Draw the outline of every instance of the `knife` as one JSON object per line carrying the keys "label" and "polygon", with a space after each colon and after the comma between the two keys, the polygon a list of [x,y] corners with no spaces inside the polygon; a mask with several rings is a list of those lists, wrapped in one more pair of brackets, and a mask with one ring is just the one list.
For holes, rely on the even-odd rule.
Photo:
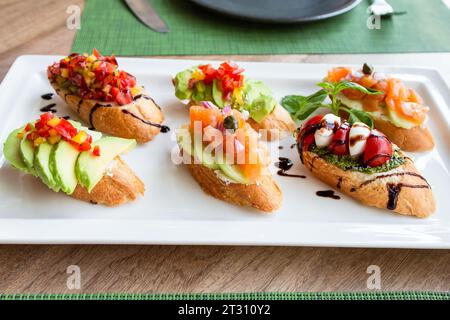
{"label": "knife", "polygon": [[149,0],[124,0],[130,9],[140,21],[155,31],[163,33],[169,32],[169,29],[163,20],[159,16],[150,3]]}

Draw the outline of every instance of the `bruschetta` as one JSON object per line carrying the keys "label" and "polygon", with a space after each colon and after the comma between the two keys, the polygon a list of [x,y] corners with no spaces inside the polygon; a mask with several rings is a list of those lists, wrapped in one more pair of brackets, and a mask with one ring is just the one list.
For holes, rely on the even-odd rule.
{"label": "bruschetta", "polygon": [[222,109],[228,106],[232,108],[248,114],[248,121],[251,126],[260,133],[263,139],[270,140],[275,140],[280,139],[294,132],[297,127],[288,112],[284,108],[280,106],[269,88],[263,82],[245,78],[243,74],[244,70],[234,63],[228,61],[223,63],[216,69],[210,64],[202,65],[184,70],[180,72],[174,77],[173,81],[175,88],[175,94],[180,100],[189,101],[189,105],[198,105],[206,101],[211,102]]}
{"label": "bruschetta", "polygon": [[72,110],[76,112],[84,122],[88,124],[90,128],[114,136],[137,140],[140,144],[149,141],[160,132],[169,131],[168,127],[162,124],[164,119],[163,114],[159,106],[142,87],[137,85],[135,77],[124,71],[118,69],[118,65],[114,56],[102,56],[95,48],[92,54],[73,54],[49,66],[47,72],[48,78],[53,88]]}
{"label": "bruschetta", "polygon": [[389,139],[403,150],[412,152],[419,151],[426,151],[434,148],[434,141],[431,133],[426,126],[426,121],[429,108],[424,104],[423,100],[416,91],[405,86],[400,79],[390,77],[378,72],[374,72],[373,68],[367,64],[364,64],[363,68],[359,70],[345,67],[339,67],[331,69],[324,80],[335,83],[342,81],[349,81],[357,83],[367,88],[376,90],[381,92],[381,94],[365,94],[364,92],[353,89],[346,89],[337,95],[337,99],[343,104],[352,109],[357,109],[366,111],[372,116],[375,127],[386,134]]}
{"label": "bruschetta", "polygon": [[3,152],[6,159],[13,167],[37,177],[52,190],[56,192],[61,191],[74,198],[96,204],[101,204],[109,206],[116,206],[133,200],[144,193],[144,184],[140,180],[120,157],[121,154],[133,148],[136,144],[136,140],[113,137],[102,137],[102,133],[83,127],[79,123],[55,116],[49,112],[41,115],[37,121],[28,124],[11,132],[5,142]]}
{"label": "bruschetta", "polygon": [[216,198],[236,205],[252,207],[264,212],[271,212],[276,210],[281,206],[282,194],[280,188],[269,172],[268,167],[270,161],[267,148],[264,144],[258,141],[258,135],[246,121],[244,117],[239,111],[231,109],[221,109],[212,105],[206,106],[190,106],[190,124],[183,127],[177,132],[177,140],[183,155],[183,163],[187,165],[192,176],[197,181],[204,192]]}
{"label": "bruschetta", "polygon": [[329,185],[352,197],[366,205],[391,210],[400,214],[419,217],[427,217],[435,211],[436,205],[430,185],[415,167],[413,161],[409,158],[379,130],[371,129],[363,123],[357,122],[351,125],[332,114],[313,116],[299,129],[297,137],[297,145],[302,163],[318,178]]}

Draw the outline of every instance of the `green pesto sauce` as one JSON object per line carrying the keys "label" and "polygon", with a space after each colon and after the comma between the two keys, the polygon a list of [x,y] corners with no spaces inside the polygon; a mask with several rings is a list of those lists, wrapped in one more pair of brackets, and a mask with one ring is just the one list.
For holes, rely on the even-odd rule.
{"label": "green pesto sauce", "polygon": [[341,169],[345,171],[351,170],[369,174],[385,172],[389,171],[396,168],[405,163],[405,159],[398,151],[394,151],[394,153],[391,159],[383,165],[375,167],[363,166],[360,162],[358,158],[354,158],[348,155],[342,156],[335,155],[331,153],[325,148],[319,148],[315,145],[311,150],[311,152],[316,153],[320,157],[329,163],[335,165]]}

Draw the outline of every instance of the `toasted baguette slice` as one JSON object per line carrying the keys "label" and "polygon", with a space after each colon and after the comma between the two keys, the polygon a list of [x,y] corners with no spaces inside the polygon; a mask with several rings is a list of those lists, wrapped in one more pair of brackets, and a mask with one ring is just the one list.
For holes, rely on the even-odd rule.
{"label": "toasted baguette slice", "polygon": [[[384,133],[389,139],[391,141],[397,145],[401,150],[411,152],[421,152],[430,150],[434,148],[434,140],[432,135],[428,128],[419,126],[408,129],[396,126],[391,122],[382,118],[377,117],[373,117],[374,127]],[[351,108],[355,104],[359,106],[359,108],[363,108],[361,101],[348,99],[341,92],[338,96],[342,103]],[[349,113],[344,112],[340,112],[340,116],[347,118]]]}
{"label": "toasted baguette slice", "polygon": [[352,197],[366,205],[386,209],[392,210],[400,214],[424,218],[429,216],[435,211],[436,207],[435,200],[431,188],[425,179],[420,174],[410,159],[406,157],[406,162],[402,165],[390,171],[381,173],[368,174],[352,171],[345,171],[336,166],[329,163],[312,152],[307,151],[303,151],[303,157],[304,165],[318,178],[329,185]]}
{"label": "toasted baguette slice", "polygon": [[199,184],[204,192],[218,199],[238,205],[252,207],[267,213],[277,210],[281,206],[282,196],[281,189],[270,174],[263,174],[255,183],[251,184],[226,183],[218,177],[214,171],[200,164],[188,164],[190,173]]}
{"label": "toasted baguette slice", "polygon": [[96,204],[102,204],[108,206],[116,206],[136,199],[139,194],[144,195],[145,187],[143,183],[134,173],[122,159],[118,156],[113,160],[114,162],[108,171],[90,193],[82,186],[78,185],[71,196],[77,199]]}
{"label": "toasted baguette slice", "polygon": [[124,138],[135,139],[140,143],[148,142],[161,131],[161,125],[164,119],[163,115],[160,108],[150,96],[143,92],[135,96],[133,102],[129,104],[121,106],[113,103],[103,103],[93,100],[85,100],[63,89],[55,82],[51,82],[51,84],[60,97],[68,104],[71,109],[77,113],[84,122],[88,123],[91,128],[111,135]]}
{"label": "toasted baguette slice", "polygon": [[374,125],[377,129],[386,134],[387,137],[394,143],[399,146],[401,150],[412,152],[421,152],[430,150],[434,148],[434,140],[432,135],[428,128],[424,127],[416,127],[409,129],[401,128],[394,125],[390,122],[386,120],[380,119],[374,119]]}
{"label": "toasted baguette slice", "polygon": [[291,134],[296,130],[296,124],[292,119],[289,113],[281,106],[278,103],[272,112],[264,120],[258,123],[252,119],[249,119],[248,122],[252,127],[255,131],[260,132],[261,128],[267,130],[267,136],[262,135],[262,137],[269,141],[272,141],[282,139]]}

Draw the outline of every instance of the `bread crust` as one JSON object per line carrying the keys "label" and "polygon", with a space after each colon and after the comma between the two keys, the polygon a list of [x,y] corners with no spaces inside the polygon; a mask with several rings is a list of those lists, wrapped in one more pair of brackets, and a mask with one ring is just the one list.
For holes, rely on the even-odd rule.
{"label": "bread crust", "polygon": [[430,150],[434,148],[434,140],[432,135],[428,128],[424,127],[416,127],[409,129],[401,128],[394,125],[390,122],[386,120],[378,119],[374,119],[374,126],[379,130],[385,134],[392,142],[399,146],[401,150],[412,152],[421,152]]}
{"label": "bread crust", "polygon": [[266,136],[262,135],[262,138],[268,141],[280,140],[292,134],[296,129],[296,124],[292,119],[290,115],[281,105],[277,104],[273,111],[267,116],[259,123],[250,118],[248,122],[252,127],[255,131],[260,132],[260,129],[264,129],[268,131]]}
{"label": "bread crust", "polygon": [[[56,82],[50,80],[52,86],[60,97],[64,100],[73,111],[77,113],[84,122],[88,123],[91,128],[114,136],[131,139],[135,139],[140,143],[144,143],[153,139],[161,130],[158,126],[162,124],[164,117],[159,107],[145,91],[134,97],[141,96],[129,104],[120,106],[114,103],[105,103],[92,100],[82,99],[66,90],[62,89]],[[156,126],[150,125],[148,122],[156,124]]]}
{"label": "bread crust", "polygon": [[204,192],[218,199],[241,206],[252,207],[264,212],[270,213],[280,208],[282,200],[282,193],[280,187],[270,174],[263,174],[254,184],[248,184],[226,183],[219,178],[214,171],[200,164],[188,164],[189,170],[194,179],[197,181]]}
{"label": "bread crust", "polygon": [[436,203],[431,188],[415,167],[411,159],[407,158],[404,164],[390,171],[381,173],[369,174],[353,171],[345,171],[336,166],[329,163],[312,152],[308,151],[303,151],[303,161],[305,166],[318,178],[322,181],[368,206],[373,206],[378,208],[387,209],[389,205],[393,200],[392,195],[390,203],[390,190],[400,187],[395,208],[390,209],[400,214],[424,218],[429,216],[436,210]]}
{"label": "bread crust", "polygon": [[116,157],[112,166],[90,193],[85,188],[80,185],[77,186],[74,192],[71,196],[77,199],[95,204],[100,204],[108,206],[117,206],[136,199],[138,195],[144,195],[145,187],[143,183],[120,157]]}

